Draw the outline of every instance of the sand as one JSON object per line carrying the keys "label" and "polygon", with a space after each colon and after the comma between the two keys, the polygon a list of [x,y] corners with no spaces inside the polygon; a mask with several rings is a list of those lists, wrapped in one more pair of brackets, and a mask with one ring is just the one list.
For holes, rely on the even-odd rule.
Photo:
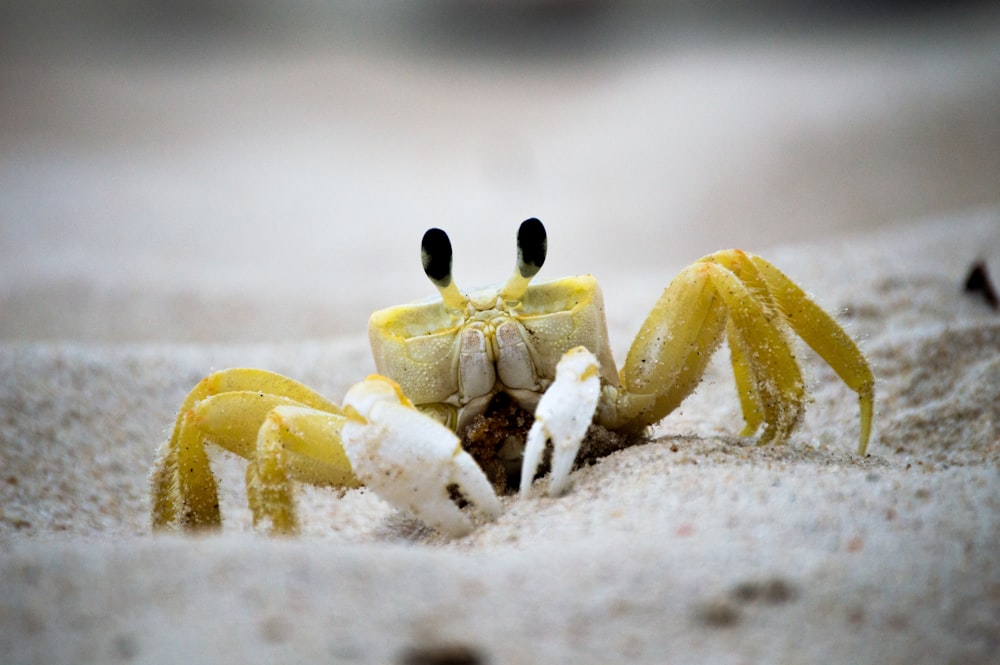
{"label": "sand", "polygon": [[[262,58],[249,73],[231,57],[145,62],[6,59],[0,70],[13,89],[0,114],[0,222],[0,659],[5,663],[807,663],[1000,663],[1000,312],[961,288],[972,262],[982,259],[1000,277],[1000,210],[997,199],[997,13],[928,40],[923,30],[759,43],[758,36],[672,44],[665,55],[648,50],[630,58],[555,59],[539,70],[504,60],[454,64],[438,52],[401,60],[368,52]],[[147,475],[184,395],[205,373],[228,366],[257,366],[288,374],[337,399],[372,367],[363,328],[368,311],[429,293],[415,250],[422,229],[440,223],[453,232],[460,286],[507,276],[517,221],[537,213],[550,227],[550,258],[543,276],[592,271],[605,286],[612,346],[620,362],[649,305],[676,270],[706,251],[736,244],[766,256],[799,282],[858,339],[878,378],[875,431],[867,457],[856,456],[858,421],[855,397],[811,351],[801,351],[812,399],[804,422],[784,447],[760,447],[741,437],[738,404],[723,350],[696,394],[655,428],[651,440],[576,471],[564,497],[504,497],[502,517],[452,541],[394,510],[369,491],[298,491],[303,535],[275,540],[252,533],[240,460],[215,455],[225,524],[221,533],[197,537],[150,533]],[[385,117],[403,98],[434,122],[401,125]],[[510,178],[525,155],[536,171],[525,181]],[[627,116],[651,95],[659,112]],[[604,117],[619,118],[614,133],[594,133]],[[287,96],[288,115],[260,103]],[[573,147],[585,144],[602,157],[597,164]],[[500,162],[478,163],[484,144]],[[318,90],[340,91],[333,105]],[[440,151],[426,170],[428,146]]]}

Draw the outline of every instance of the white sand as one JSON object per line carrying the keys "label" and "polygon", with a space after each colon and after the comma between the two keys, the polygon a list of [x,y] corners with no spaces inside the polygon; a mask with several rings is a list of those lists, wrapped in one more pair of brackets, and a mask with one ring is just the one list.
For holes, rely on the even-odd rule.
{"label": "white sand", "polygon": [[[552,90],[543,71],[528,78],[538,106],[525,111],[518,65],[440,67],[443,61],[300,57],[247,73],[226,60],[208,68],[66,63],[50,69],[9,59],[0,68],[21,93],[4,100],[0,132],[10,150],[0,154],[0,578],[0,659],[5,663],[443,663],[647,662],[775,663],[1000,663],[1000,314],[960,288],[971,262],[982,257],[1000,277],[996,105],[1000,51],[991,20],[927,43],[924,31],[870,40],[691,46],[578,68],[557,66]],[[218,456],[225,529],[212,537],[152,536],[148,526],[147,472],[187,390],[211,369],[247,364],[286,373],[336,398],[372,368],[363,331],[367,311],[430,292],[416,261],[416,240],[430,222],[455,230],[456,266],[463,285],[510,269],[515,223],[528,214],[540,214],[550,227],[548,276],[590,269],[606,286],[610,332],[619,359],[655,296],[681,265],[718,246],[740,244],[773,260],[829,309],[861,343],[878,376],[875,435],[866,458],[855,456],[858,422],[854,396],[810,353],[804,352],[813,400],[802,427],[784,447],[758,448],[735,436],[741,425],[731,376],[722,352],[697,393],[657,428],[653,440],[573,473],[571,491],[559,499],[505,497],[503,517],[454,542],[427,530],[361,489],[340,497],[303,487],[299,495],[305,534],[277,541],[253,535],[243,493],[243,464]],[[535,180],[490,189],[467,175],[470,150],[456,124],[489,128],[502,161],[519,154],[500,120],[511,115],[535,153]],[[459,101],[409,139],[376,113],[422,92]],[[308,120],[276,113],[288,131],[268,136],[266,116],[235,113],[265,99],[291,71],[298,77],[285,93]],[[624,117],[622,133],[594,136],[598,118],[641,107],[649,90],[666,115]],[[358,106],[331,110],[310,96],[332,78]],[[586,142],[603,157],[599,166],[565,149]],[[180,104],[144,124],[147,100]],[[752,83],[765,91],[745,108],[737,104]],[[433,169],[419,170],[429,145],[441,151]],[[314,132],[329,125],[339,134],[316,148]],[[205,127],[193,120],[219,105],[223,112]],[[484,94],[483,68],[499,78]],[[177,102],[193,86],[197,102]]]}

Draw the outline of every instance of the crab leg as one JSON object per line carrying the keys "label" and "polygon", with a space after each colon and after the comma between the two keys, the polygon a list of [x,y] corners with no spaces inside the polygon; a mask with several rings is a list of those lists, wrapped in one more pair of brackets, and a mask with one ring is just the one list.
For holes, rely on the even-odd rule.
{"label": "crab leg", "polygon": [[621,372],[623,391],[616,396],[618,404],[615,416],[603,424],[614,429],[639,430],[660,420],[677,407],[696,387],[712,354],[720,344],[726,321],[726,310],[723,300],[718,297],[708,269],[702,264],[695,264],[684,269],[667,287],[652,309],[632,344]]}
{"label": "crab leg", "polygon": [[[748,436],[764,425],[759,443],[783,442],[799,421],[805,402],[804,382],[785,332],[785,323],[819,354],[859,396],[861,419],[858,453],[865,454],[871,430],[874,380],[869,366],[847,333],[797,286],[775,267],[759,257],[737,250],[725,250],[705,257],[680,273],[670,284],[649,315],[630,350],[621,374],[624,391],[614,396],[616,409],[609,409],[611,426],[640,426],[648,425],[665,416],[693,391],[725,328],[729,342],[733,368],[746,426],[741,434]],[[648,406],[651,394],[656,395],[652,407]]]}
{"label": "crab leg", "polygon": [[728,320],[726,327],[730,350],[731,360],[738,394],[745,423],[744,429],[740,432],[740,436],[748,437],[754,435],[763,421],[763,413],[761,403],[751,371],[748,354],[743,345],[737,342],[739,334],[732,320]]}
{"label": "crab leg", "polygon": [[[187,528],[217,528],[221,523],[216,482],[211,472],[203,441],[209,439],[244,457],[251,457],[259,426],[269,410],[280,403],[304,404],[324,411],[339,412],[339,407],[303,385],[280,375],[261,370],[237,368],[217,372],[203,379],[189,394],[182,405],[170,438],[163,444],[151,475],[152,495],[152,527],[157,530],[178,523]],[[211,409],[211,397],[242,391],[253,397],[243,401],[239,411],[241,418],[226,417],[225,409]],[[217,425],[212,425],[213,416],[218,420]],[[213,432],[214,436],[209,436],[205,428]]]}
{"label": "crab leg", "polygon": [[752,256],[753,263],[766,280],[771,292],[781,308],[789,325],[838,375],[858,395],[861,423],[857,454],[865,456],[870,436],[873,414],[874,390],[874,377],[869,365],[854,342],[833,318],[808,297],[805,292],[774,266],[760,257]]}
{"label": "crab leg", "polygon": [[732,322],[730,344],[737,349],[736,358],[743,366],[743,377],[737,380],[753,385],[754,402],[762,409],[765,429],[759,441],[760,445],[783,442],[801,418],[805,396],[804,384],[796,360],[782,331],[772,320],[775,314],[731,271],[715,263],[707,262],[701,265],[706,266],[721,298],[725,301]]}
{"label": "crab leg", "polygon": [[582,441],[594,417],[601,390],[599,363],[594,355],[584,347],[580,346],[567,351],[557,364],[555,380],[541,397],[534,414],[535,419],[527,437],[522,465],[520,492],[522,497],[527,495],[541,461],[543,451],[547,442],[551,441],[553,446],[551,476],[548,491],[549,496],[556,496],[566,489],[569,474],[575,461]]}
{"label": "crab leg", "polygon": [[858,396],[861,415],[858,454],[865,455],[870,436],[873,413],[874,377],[868,364],[855,343],[833,318],[808,297],[805,292],[776,267],[761,257],[738,250],[724,250],[702,260],[716,262],[727,267],[776,313],[780,312],[784,320],[838,375]]}
{"label": "crab leg", "polygon": [[436,420],[423,414],[404,396],[396,383],[383,376],[373,375],[349,389],[344,401],[345,414],[349,417],[342,430],[343,445],[358,479],[395,507],[408,511],[427,524],[454,536],[465,535],[473,525],[453,501],[451,491],[453,487],[492,520],[500,514],[500,504],[486,476],[468,453],[464,451],[456,434]]}
{"label": "crab leg", "polygon": [[315,485],[351,488],[361,486],[341,445],[341,430],[346,420],[344,416],[295,405],[280,405],[269,411],[258,431],[256,439],[256,451],[247,468],[247,486],[248,502],[253,512],[255,526],[266,525],[270,533],[296,533],[297,527],[293,499],[292,479]]}
{"label": "crab leg", "polygon": [[171,439],[162,446],[150,477],[152,488],[152,528],[159,529],[178,524],[186,528],[218,528],[221,524],[217,487],[202,441],[202,436],[194,427],[182,425]]}
{"label": "crab leg", "polygon": [[246,471],[246,483],[248,503],[252,511],[254,527],[263,527],[273,534],[293,534],[298,532],[298,522],[294,507],[294,492],[288,476],[288,470],[281,439],[283,420],[278,410],[284,406],[269,412],[259,430],[255,456],[251,458]]}
{"label": "crab leg", "polygon": [[[737,390],[745,423],[741,436],[753,436],[764,421],[764,407],[758,384],[761,379],[754,376],[751,364],[751,352],[743,340],[739,329],[731,316],[727,322],[726,331]],[[765,317],[769,323],[781,315],[768,286],[767,282],[750,259],[750,255],[738,249],[720,251],[702,258],[699,262],[720,264],[733,273],[747,288],[747,292],[760,302],[764,309]]]}

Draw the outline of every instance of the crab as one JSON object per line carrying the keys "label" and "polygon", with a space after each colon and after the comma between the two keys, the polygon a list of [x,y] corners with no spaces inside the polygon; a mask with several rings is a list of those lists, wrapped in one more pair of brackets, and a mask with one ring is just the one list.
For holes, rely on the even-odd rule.
{"label": "crab", "polygon": [[583,275],[532,283],[546,256],[548,238],[541,222],[531,217],[518,228],[516,269],[504,285],[463,294],[452,279],[452,246],[444,230],[430,229],[422,239],[422,267],[440,295],[422,303],[389,307],[370,315],[369,336],[377,372],[349,388],[340,406],[293,379],[259,369],[228,369],[209,375],[193,389],[182,404],[171,435],[162,446],[151,475],[153,528],[218,528],[221,524],[217,487],[204,444],[208,441],[247,460],[246,490],[256,529],[271,533],[295,533],[298,528],[293,492],[295,481],[342,490],[365,485],[389,503],[450,536],[461,536],[473,528],[469,513],[473,508],[490,520],[500,515],[497,473],[488,478],[483,453],[478,460],[462,445],[474,428],[490,427],[489,413],[503,397],[506,412],[527,412],[520,426],[500,431],[490,453],[492,464],[520,470],[520,496],[529,496],[549,453],[548,495],[564,493],[588,430],[595,426],[622,436],[640,435],[676,408],[696,388],[714,351],[727,339],[745,426],[740,435],[757,437],[757,444],[783,444],[801,420],[806,399],[805,385],[790,335],[794,333],[823,358],[858,397],[860,413],[858,455],[865,456],[873,419],[874,379],[867,361],[847,333],[797,285],[765,259],[737,249],[718,251],[684,268],[659,297],[631,345],[621,371],[616,369],[608,339],[602,292],[593,276]]}

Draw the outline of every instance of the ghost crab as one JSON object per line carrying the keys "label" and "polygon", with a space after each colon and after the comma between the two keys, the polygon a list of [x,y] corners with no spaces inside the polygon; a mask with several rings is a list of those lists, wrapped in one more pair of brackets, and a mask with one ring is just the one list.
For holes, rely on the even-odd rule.
{"label": "ghost crab", "polygon": [[760,257],[736,249],[717,252],[685,268],[664,291],[638,332],[620,372],[615,367],[608,342],[601,290],[592,276],[585,275],[529,284],[544,262],[547,244],[544,226],[534,217],[522,223],[517,236],[518,257],[515,272],[502,287],[463,295],[452,279],[452,247],[445,232],[431,228],[422,239],[423,269],[441,296],[428,302],[386,308],[370,316],[369,336],[378,373],[349,388],[341,407],[294,380],[258,369],[228,369],[208,376],[191,391],[181,408],[170,439],[164,443],[152,473],[153,527],[216,528],[221,522],[216,485],[203,444],[208,440],[248,460],[246,486],[255,525],[275,533],[294,533],[297,528],[291,481],[343,488],[366,485],[390,503],[452,536],[469,532],[472,523],[455,500],[460,497],[493,519],[501,508],[490,481],[456,435],[484,413],[499,393],[535,416],[524,442],[506,440],[501,456],[520,466],[520,494],[528,495],[547,446],[551,444],[550,496],[564,491],[583,438],[592,422],[617,433],[639,433],[674,410],[696,387],[713,352],[727,337],[745,425],[742,436],[759,433],[759,444],[784,443],[801,418],[805,401],[804,382],[788,336],[793,331],[818,353],[859,397],[860,412],[859,455],[865,454],[871,429],[874,379],[866,360],[844,330],[783,273]]}

